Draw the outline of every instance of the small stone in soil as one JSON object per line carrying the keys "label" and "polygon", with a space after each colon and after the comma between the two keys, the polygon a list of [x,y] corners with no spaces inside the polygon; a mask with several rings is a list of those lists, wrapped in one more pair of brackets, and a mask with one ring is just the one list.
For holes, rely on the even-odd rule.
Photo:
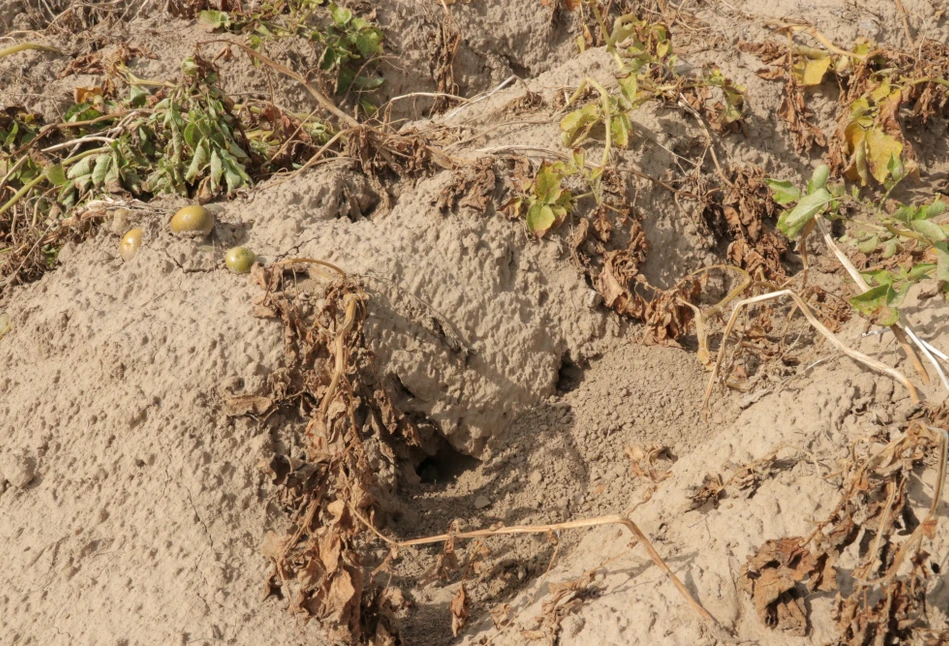
{"label": "small stone in soil", "polygon": [[479,496],[474,500],[474,505],[476,509],[483,509],[491,505],[490,501],[487,497],[483,496]]}

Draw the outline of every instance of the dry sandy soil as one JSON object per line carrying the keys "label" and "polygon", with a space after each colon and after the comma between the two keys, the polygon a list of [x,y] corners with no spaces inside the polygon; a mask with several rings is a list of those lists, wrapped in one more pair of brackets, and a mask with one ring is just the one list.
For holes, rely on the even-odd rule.
{"label": "dry sandy soil", "polygon": [[[838,503],[842,483],[833,476],[857,439],[894,433],[919,411],[901,385],[846,358],[802,325],[785,361],[763,362],[749,392],[717,388],[707,422],[700,411],[708,373],[696,357],[695,336],[686,335],[680,347],[642,344],[643,327],[609,310],[571,257],[572,221],[539,242],[499,207],[439,209],[438,196],[453,180],[448,170],[392,184],[393,208],[384,213],[377,187],[353,164],[342,160],[259,185],[219,204],[216,245],[251,245],[265,264],[289,256],[319,258],[342,266],[368,294],[365,335],[383,384],[398,408],[430,433],[424,449],[397,457],[379,452],[372,466],[389,489],[388,534],[402,539],[500,524],[545,524],[628,512],[689,591],[722,625],[704,623],[628,534],[616,526],[487,540],[484,561],[467,577],[471,622],[453,637],[450,604],[461,584],[459,575],[423,586],[420,580],[442,548],[403,549],[385,576],[408,600],[397,617],[403,644],[838,644],[834,591],[806,595],[806,636],[766,627],[739,581],[746,560],[767,540],[804,535]],[[13,328],[0,343],[0,645],[324,644],[327,627],[287,613],[287,600],[264,594],[271,564],[260,551],[265,534],[291,527],[265,468],[274,455],[300,455],[305,421],[291,416],[229,416],[224,402],[233,395],[265,395],[285,361],[282,323],[250,315],[260,287],[167,233],[164,222],[187,199],[162,197],[132,209],[129,223],[144,227],[150,240],[129,263],[118,258],[119,229],[104,224],[89,239],[61,250],[58,267],[38,280],[0,291],[0,310],[10,314]],[[501,146],[559,148],[562,97],[588,76],[609,80],[614,64],[601,46],[577,55],[578,16],[533,0],[355,2],[360,11],[373,9],[386,37],[385,98],[433,90],[446,10],[460,38],[453,69],[460,96],[475,97],[515,74],[518,80],[474,103],[430,116],[431,99],[420,95],[393,103],[393,116],[415,129],[465,127],[449,150],[472,161]],[[747,91],[745,132],[722,137],[716,146],[724,163],[755,164],[773,176],[806,176],[822,154],[799,155],[778,113],[783,85],[755,75],[762,63],[736,46],[769,38],[768,20],[806,20],[837,44],[864,36],[893,47],[907,47],[898,1],[687,1],[662,3],[684,66],[714,62]],[[156,55],[133,63],[141,78],[170,78],[208,32],[194,20],[169,17],[158,2],[135,3],[72,37],[19,0],[0,0],[1,45],[28,40],[75,51],[127,41]],[[642,270],[650,284],[667,289],[692,269],[724,261],[723,245],[663,187],[633,174],[626,191],[651,247]],[[633,114],[634,142],[616,155],[616,164],[666,181],[706,151],[706,133],[685,110],[645,106]],[[54,78],[70,58],[30,50],[0,60],[0,106],[22,105],[56,122],[86,77]],[[236,97],[274,94],[287,109],[310,112],[314,101],[297,83],[237,57],[220,63],[224,89]],[[949,504],[942,502],[925,564],[930,633],[918,632],[918,643],[948,626]],[[946,121],[934,120],[920,136],[921,193],[947,189]],[[937,299],[914,300],[904,315],[935,347],[949,348],[949,306]],[[774,455],[760,481],[696,507],[691,498],[711,474],[727,479],[743,466]],[[855,316],[837,332],[851,346],[911,373],[892,335],[862,337],[867,323]],[[915,35],[945,42],[949,26],[940,0],[902,0]],[[556,635],[528,641],[557,587],[590,571],[583,593],[561,611]],[[826,249],[815,243],[812,281],[845,298],[854,292]],[[909,484],[910,507],[922,516],[931,503],[936,471],[931,459]],[[267,51],[275,59],[302,72],[315,66],[317,52],[288,40]],[[834,87],[812,92],[818,123],[832,132]],[[858,540],[839,560],[838,586],[849,592],[862,543]],[[637,449],[656,452],[656,485],[631,466]],[[925,402],[938,406],[947,391],[915,380]],[[382,543],[368,547],[368,565],[387,554]],[[656,4],[642,3],[642,16],[662,20]]]}

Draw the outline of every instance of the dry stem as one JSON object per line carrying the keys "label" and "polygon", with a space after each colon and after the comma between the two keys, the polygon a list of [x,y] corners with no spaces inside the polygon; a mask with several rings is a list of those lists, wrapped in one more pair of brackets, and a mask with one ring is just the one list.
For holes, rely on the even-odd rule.
{"label": "dry stem", "polygon": [[377,536],[388,544],[396,548],[410,547],[443,542],[460,539],[464,540],[514,534],[542,534],[569,529],[577,529],[609,525],[621,525],[631,532],[636,539],[642,544],[655,564],[675,586],[693,609],[707,622],[716,627],[720,626],[715,618],[697,602],[664,561],[641,530],[630,520],[621,516],[605,516],[546,525],[520,525],[437,535],[403,541],[398,541],[385,536],[355,510],[351,508],[352,513]]}
{"label": "dry stem", "polygon": [[708,405],[726,350],[728,337],[742,308],[749,305],[785,296],[789,296],[800,309],[810,324],[839,350],[852,358],[872,368],[889,375],[901,383],[907,388],[914,403],[919,403],[920,399],[914,386],[902,373],[879,361],[847,346],[841,341],[814,316],[804,300],[791,290],[782,290],[746,299],[737,303],[724,332],[717,360],[710,376],[703,402],[703,418],[708,421]]}
{"label": "dry stem", "polygon": [[[814,218],[825,242],[863,293],[871,289],[862,276],[849,259],[839,248],[834,241],[821,217]],[[904,331],[899,324],[894,324],[890,327],[902,348],[911,359],[914,366],[924,383],[928,385],[930,381],[927,371],[920,361],[918,356],[913,347],[907,340]],[[934,358],[922,344],[918,344],[920,349],[930,362],[937,366],[937,373],[939,368]],[[903,325],[909,331],[909,326]],[[949,384],[946,389],[949,390]]]}

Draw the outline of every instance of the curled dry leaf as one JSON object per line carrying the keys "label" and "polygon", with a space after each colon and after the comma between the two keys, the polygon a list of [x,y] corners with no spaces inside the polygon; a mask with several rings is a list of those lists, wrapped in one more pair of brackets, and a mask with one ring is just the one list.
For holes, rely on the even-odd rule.
{"label": "curled dry leaf", "polygon": [[448,183],[440,192],[436,201],[436,205],[443,214],[460,207],[472,208],[484,214],[492,202],[497,184],[497,177],[494,165],[494,159],[490,157],[482,157],[472,164],[454,171]]}
{"label": "curled dry leaf", "polygon": [[270,397],[249,395],[241,395],[226,398],[223,403],[224,414],[229,417],[236,417],[251,414],[259,416],[265,415],[269,411],[273,405],[273,401]]}
{"label": "curled dry leaf", "polygon": [[807,577],[814,567],[812,553],[800,547],[800,538],[769,540],[751,557],[741,571],[740,579],[743,589],[751,595],[758,616],[769,628],[777,628],[797,636],[807,635],[807,621],[797,584]]}
{"label": "curled dry leaf", "polygon": [[452,620],[451,627],[453,636],[457,636],[467,623],[470,614],[469,601],[464,584],[461,584],[457,593],[450,603],[450,608],[452,616]]}

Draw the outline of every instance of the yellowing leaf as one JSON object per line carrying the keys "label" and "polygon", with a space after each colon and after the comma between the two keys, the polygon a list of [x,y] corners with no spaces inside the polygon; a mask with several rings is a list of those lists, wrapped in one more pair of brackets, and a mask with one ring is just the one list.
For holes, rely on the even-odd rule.
{"label": "yellowing leaf", "polygon": [[630,125],[628,117],[625,113],[621,112],[612,118],[610,123],[612,139],[616,146],[622,148],[626,148],[629,143],[629,133]]}
{"label": "yellowing leaf", "polygon": [[805,86],[815,86],[821,84],[826,73],[829,68],[832,61],[831,56],[826,56],[821,58],[808,60],[804,68],[802,76],[802,81]]}
{"label": "yellowing leaf", "polygon": [[854,149],[850,164],[845,171],[846,178],[855,181],[859,180],[861,184],[865,186],[868,182],[869,178],[867,166],[867,147],[865,138],[861,135]]}
{"label": "yellowing leaf", "polygon": [[539,201],[533,203],[529,209],[527,215],[527,223],[529,230],[538,237],[542,237],[556,222],[556,217],[551,208]]}
{"label": "yellowing leaf", "polygon": [[947,238],[945,233],[939,225],[929,220],[917,220],[912,223],[913,228],[924,236],[929,242],[938,242],[945,241]]}
{"label": "yellowing leaf", "polygon": [[865,135],[865,130],[858,121],[853,121],[847,125],[844,131],[844,135],[848,145],[848,150],[852,153],[863,139]]}
{"label": "yellowing leaf", "polygon": [[891,156],[899,157],[904,146],[896,139],[876,128],[866,132],[867,160],[873,177],[881,184],[885,181],[890,172],[888,166]]}
{"label": "yellowing leaf", "polygon": [[875,103],[880,103],[884,99],[890,95],[891,90],[890,85],[888,80],[884,79],[882,83],[878,86],[870,93],[870,97],[874,100]]}

